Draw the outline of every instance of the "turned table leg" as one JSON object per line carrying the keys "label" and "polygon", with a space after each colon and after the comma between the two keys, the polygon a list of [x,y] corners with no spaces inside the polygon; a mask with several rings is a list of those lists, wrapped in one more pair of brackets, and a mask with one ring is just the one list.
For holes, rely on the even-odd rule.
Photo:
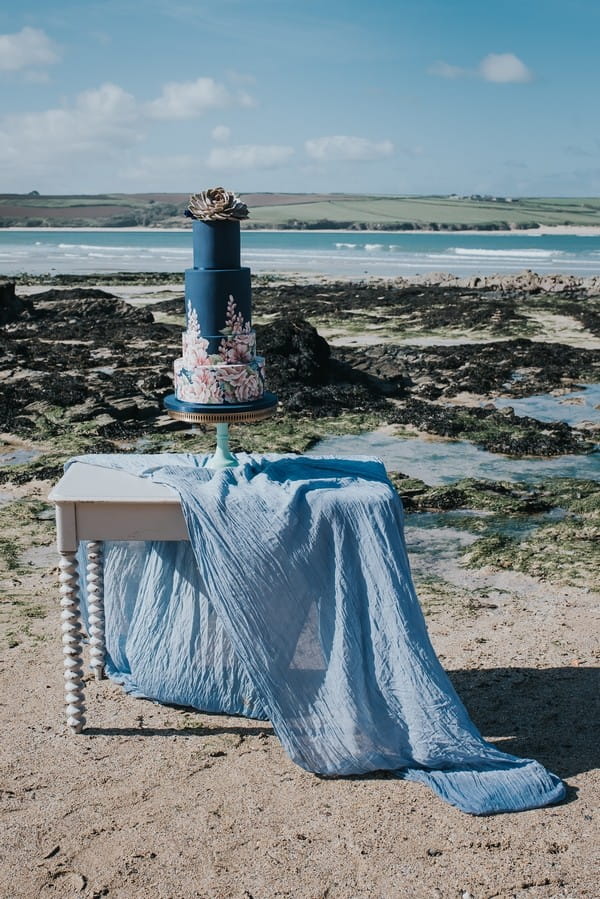
{"label": "turned table leg", "polygon": [[62,637],[64,658],[65,699],[66,703],[67,724],[74,733],[80,733],[85,725],[85,715],[83,669],[83,634],[80,617],[80,601],[78,567],[75,552],[61,551],[59,564],[60,572],[59,576],[61,600]]}
{"label": "turned table leg", "polygon": [[102,679],[104,675],[105,653],[105,628],[103,582],[103,544],[99,541],[90,541],[87,545],[87,586],[88,626],[90,642],[90,664],[97,680]]}

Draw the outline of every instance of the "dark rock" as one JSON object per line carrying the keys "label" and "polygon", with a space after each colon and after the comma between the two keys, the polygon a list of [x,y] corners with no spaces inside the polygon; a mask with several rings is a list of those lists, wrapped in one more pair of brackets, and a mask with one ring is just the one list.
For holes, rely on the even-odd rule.
{"label": "dark rock", "polygon": [[316,417],[339,414],[349,410],[359,412],[372,411],[385,405],[384,401],[368,382],[368,377],[340,361],[332,359],[329,345],[311,324],[298,317],[284,316],[264,326],[257,327],[257,343],[261,352],[267,359],[267,376],[269,389],[276,393],[287,410]]}
{"label": "dark rock", "polygon": [[173,374],[164,372],[154,372],[138,380],[138,385],[141,390],[146,393],[157,394],[161,394],[168,390],[172,390],[173,386]]}
{"label": "dark rock", "polygon": [[468,331],[479,326],[500,333],[507,329],[513,331],[525,324],[525,317],[516,309],[516,299],[499,290],[482,291],[465,287],[395,283],[381,284],[333,284],[324,285],[286,285],[282,287],[260,286],[253,291],[253,302],[256,313],[261,314],[283,309],[292,309],[300,316],[334,318],[337,322],[357,321],[357,314],[370,324],[385,324],[392,331],[408,327],[426,330],[450,326]]}
{"label": "dark rock", "polygon": [[15,294],[15,283],[11,281],[0,281],[0,326],[16,321],[24,312],[31,313],[32,309],[32,305],[31,301],[22,299]]}
{"label": "dark rock", "polygon": [[[101,296],[89,295],[88,291],[76,291],[78,298],[64,297],[72,291],[55,291],[50,292],[55,299],[49,300],[37,300],[34,296],[33,313],[37,329],[43,329],[43,339],[81,341],[88,344],[106,341],[125,352],[129,350],[132,342],[136,344],[143,341],[162,341],[164,345],[178,334],[180,339],[181,330],[171,325],[156,323],[149,308],[135,307],[109,294]],[[14,339],[27,339],[31,336],[32,324],[11,329],[10,336]],[[92,295],[105,292],[91,291]]]}
{"label": "dark rock", "polygon": [[[335,357],[334,363],[344,367],[345,375],[348,379],[357,379],[357,373],[361,374],[361,382],[369,387],[374,393],[391,397],[404,395],[407,387],[411,381],[406,363],[397,352],[387,352],[385,347],[378,346],[374,348],[365,348],[360,352],[349,351],[345,356],[343,350]],[[342,371],[340,367],[340,376]]]}
{"label": "dark rock", "polygon": [[98,416],[95,420],[95,424],[98,431],[101,435],[106,435],[108,429],[112,428],[116,423],[116,419],[107,412],[105,412]]}
{"label": "dark rock", "polygon": [[260,351],[269,361],[270,380],[276,391],[278,379],[298,381],[304,384],[326,384],[329,379],[329,369],[330,349],[324,338],[319,335],[315,327],[300,317],[283,316],[271,323],[257,328],[257,340]]}
{"label": "dark rock", "polygon": [[532,418],[516,416],[511,410],[496,411],[480,407],[447,406],[415,399],[410,399],[396,406],[388,415],[388,421],[411,425],[422,431],[456,439],[461,438],[473,441],[485,449],[497,453],[513,456],[534,455],[551,456],[569,453],[585,453],[594,451],[594,444],[565,423],[542,423]]}
{"label": "dark rock", "polygon": [[82,377],[57,372],[50,374],[33,371],[12,381],[4,382],[0,396],[0,430],[19,433],[19,428],[23,427],[29,431],[31,423],[35,424],[36,419],[45,418],[51,407],[66,408],[78,405],[85,401],[89,393]]}
{"label": "dark rock", "polygon": [[134,397],[125,397],[120,399],[112,399],[108,401],[107,413],[117,420],[125,420],[135,418],[137,417],[137,406]]}
{"label": "dark rock", "polygon": [[500,394],[518,397],[548,391],[585,377],[591,380],[600,380],[600,350],[589,350],[558,343],[546,343],[520,338],[488,343],[468,343],[450,346],[438,345],[426,347],[403,345],[382,344],[368,347],[336,348],[336,358],[376,380],[381,376],[401,386],[404,392],[408,391],[426,399],[455,396],[463,391],[479,395]]}
{"label": "dark rock", "polygon": [[30,295],[30,299],[36,303],[40,301],[57,301],[89,299],[116,299],[115,295],[97,288],[85,287],[73,287],[75,288],[58,289],[54,288]]}
{"label": "dark rock", "polygon": [[68,411],[69,420],[74,423],[89,421],[96,419],[107,412],[107,406],[101,403],[94,397],[90,397],[84,403],[71,407]]}
{"label": "dark rock", "polygon": [[152,312],[158,311],[167,314],[183,316],[185,313],[185,300],[184,296],[152,303]]}
{"label": "dark rock", "polygon": [[374,397],[365,386],[354,384],[331,384],[313,387],[286,385],[284,396],[280,397],[287,411],[307,415],[311,415],[316,418],[331,416],[336,416],[346,411],[365,413],[386,409],[387,405],[384,399],[380,397]]}
{"label": "dark rock", "polygon": [[159,410],[159,406],[157,402],[146,397],[137,395],[138,396],[130,396],[119,399],[111,399],[108,403],[107,412],[117,420],[146,419],[158,414]]}
{"label": "dark rock", "polygon": [[[304,316],[308,313],[343,320],[366,316],[373,322],[422,325],[445,321],[468,323],[494,314],[503,329],[511,326],[518,303],[517,293],[508,298],[499,284],[487,290],[439,284],[435,286],[390,284],[259,286],[256,306],[269,316],[282,308],[295,311],[257,327],[257,345],[267,360],[268,387],[277,394],[285,411],[314,419],[349,412],[379,412],[382,421],[407,424],[430,433],[471,440],[488,449],[513,455],[587,452],[591,445],[577,430],[560,423],[548,424],[515,416],[514,411],[451,404],[450,400],[462,391],[484,396],[503,394],[515,397],[574,384],[581,376],[600,381],[600,351],[519,339],[453,346],[384,345],[331,348]],[[164,417],[161,406],[164,395],[173,389],[172,363],[181,349],[181,326],[156,324],[150,308],[136,308],[104,292],[56,291],[35,297],[33,309],[0,328],[0,431],[48,436],[69,432],[78,422],[95,421],[89,439],[130,440],[153,428],[182,428]],[[568,299],[577,307],[578,299],[574,292]],[[553,294],[553,302],[560,305],[561,295]],[[537,293],[535,303],[546,301]]]}

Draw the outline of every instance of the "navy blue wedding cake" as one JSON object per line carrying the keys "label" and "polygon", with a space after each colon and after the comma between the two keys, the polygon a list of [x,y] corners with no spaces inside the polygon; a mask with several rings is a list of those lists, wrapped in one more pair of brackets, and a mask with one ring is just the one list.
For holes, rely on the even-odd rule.
{"label": "navy blue wedding cake", "polygon": [[169,411],[190,412],[196,407],[211,407],[211,412],[221,406],[227,409],[274,405],[277,398],[265,391],[265,373],[264,358],[256,354],[256,335],[252,327],[251,273],[249,268],[240,266],[240,221],[248,216],[247,206],[234,194],[221,188],[213,188],[191,196],[186,215],[193,219],[193,267],[185,271],[186,330],[183,335],[183,353],[174,363],[175,395],[166,398],[165,405]]}

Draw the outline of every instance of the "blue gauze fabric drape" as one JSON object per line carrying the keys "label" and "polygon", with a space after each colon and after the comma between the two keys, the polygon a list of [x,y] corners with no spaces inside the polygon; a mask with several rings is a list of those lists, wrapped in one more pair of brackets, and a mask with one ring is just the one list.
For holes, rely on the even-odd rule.
{"label": "blue gauze fabric drape", "polygon": [[304,769],[326,775],[353,775],[383,770],[429,785],[441,798],[469,813],[482,814],[530,809],[559,801],[566,793],[561,781],[535,761],[504,754],[481,738],[438,660],[430,642],[410,573],[404,541],[402,503],[378,460],[239,454],[240,467],[214,472],[204,467],[208,457],[185,454],[86,456],[71,460],[118,468],[168,486],[179,494],[191,543],[107,544],[105,566],[108,673],[133,694],[213,712],[224,712],[269,719],[290,758]]}

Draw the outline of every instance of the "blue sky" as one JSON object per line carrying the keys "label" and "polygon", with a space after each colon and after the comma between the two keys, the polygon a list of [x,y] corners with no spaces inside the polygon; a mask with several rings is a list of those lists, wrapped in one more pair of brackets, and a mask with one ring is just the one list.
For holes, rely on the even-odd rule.
{"label": "blue sky", "polygon": [[600,191],[600,118],[598,114],[600,4],[593,0],[224,0],[24,0],[0,8],[0,192],[80,193],[165,191],[192,192],[218,183],[239,191],[345,192],[403,194],[598,195]]}

